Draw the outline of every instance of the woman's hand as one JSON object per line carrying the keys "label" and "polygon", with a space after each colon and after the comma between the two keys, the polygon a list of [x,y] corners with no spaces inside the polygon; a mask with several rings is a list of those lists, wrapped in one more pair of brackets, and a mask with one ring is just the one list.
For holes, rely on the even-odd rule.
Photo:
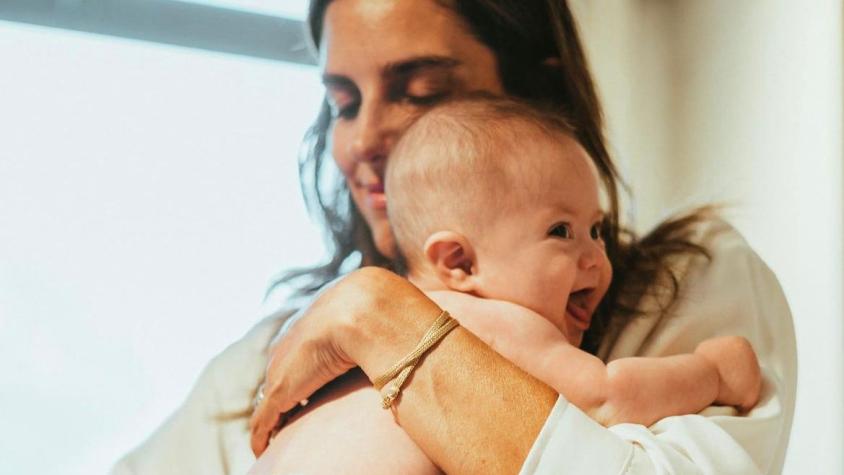
{"label": "woman's hand", "polygon": [[321,387],[356,366],[360,366],[371,380],[412,349],[416,342],[439,313],[438,307],[410,283],[389,271],[377,268],[363,268],[350,274],[323,291],[308,308],[303,310],[291,327],[271,346],[263,399],[256,408],[250,421],[252,450],[258,456],[265,450],[281,415],[290,410]]}

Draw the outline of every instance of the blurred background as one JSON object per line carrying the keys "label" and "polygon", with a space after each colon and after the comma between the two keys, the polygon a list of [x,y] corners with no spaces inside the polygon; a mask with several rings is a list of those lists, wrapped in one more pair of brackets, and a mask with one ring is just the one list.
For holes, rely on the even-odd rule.
{"label": "blurred background", "polygon": [[[284,299],[283,293],[264,298],[271,278],[284,269],[317,261],[322,257],[319,233],[308,221],[297,185],[296,162],[299,140],[316,113],[322,91],[302,34],[307,0],[0,0],[0,349],[0,470],[4,473],[100,473],[157,427],[182,401],[205,364]],[[779,277],[794,313],[800,366],[797,408],[785,473],[844,473],[844,172],[842,73],[844,46],[842,1],[816,0],[809,5],[785,0],[710,1],[662,0],[574,0],[575,8],[606,110],[613,149],[634,192],[627,201],[628,221],[643,231],[673,210],[714,200],[731,205],[726,214]]]}

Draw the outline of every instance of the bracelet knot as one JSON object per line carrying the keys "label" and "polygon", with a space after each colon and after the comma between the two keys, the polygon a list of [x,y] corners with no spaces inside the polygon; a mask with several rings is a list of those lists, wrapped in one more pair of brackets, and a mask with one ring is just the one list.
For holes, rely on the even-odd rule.
{"label": "bracelet knot", "polygon": [[451,317],[447,311],[443,311],[438,317],[422,338],[413,351],[408,354],[382,375],[373,381],[374,387],[381,392],[383,409],[389,409],[400,395],[402,387],[423,356],[427,352],[459,323]]}

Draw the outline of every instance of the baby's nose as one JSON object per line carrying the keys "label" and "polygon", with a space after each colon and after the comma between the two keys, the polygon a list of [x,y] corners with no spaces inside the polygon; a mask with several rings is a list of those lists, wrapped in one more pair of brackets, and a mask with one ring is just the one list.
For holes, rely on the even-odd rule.
{"label": "baby's nose", "polygon": [[603,251],[600,247],[600,244],[596,241],[590,239],[581,245],[581,250],[578,261],[578,268],[582,270],[586,270],[594,268],[600,264],[601,260],[600,256]]}

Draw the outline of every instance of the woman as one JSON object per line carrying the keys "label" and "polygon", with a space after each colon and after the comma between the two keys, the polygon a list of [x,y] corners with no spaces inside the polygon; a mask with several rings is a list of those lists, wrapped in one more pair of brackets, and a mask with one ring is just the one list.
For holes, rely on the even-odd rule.
{"label": "woman", "polygon": [[[658,355],[689,351],[700,340],[719,334],[743,334],[754,344],[766,376],[761,403],[748,415],[685,416],[666,419],[649,428],[627,424],[605,430],[546,387],[515,368],[461,329],[453,330],[416,370],[395,411],[402,427],[427,456],[448,472],[500,472],[641,473],[660,472],[764,473],[780,471],[793,410],[795,377],[794,338],[787,306],[773,276],[737,234],[722,222],[696,226],[693,218],[664,226],[640,241],[624,240],[618,224],[617,175],[604,143],[600,110],[569,9],[560,1],[528,1],[335,0],[312,3],[310,25],[319,53],[328,100],[311,136],[309,159],[302,164],[305,187],[315,193],[325,166],[321,154],[327,147],[345,177],[340,190],[312,195],[334,238],[335,257],[328,265],[299,276],[312,279],[308,291],[322,288],[358,255],[362,265],[390,268],[393,244],[386,216],[382,178],[389,151],[402,131],[430,105],[446,97],[470,91],[508,94],[562,108],[574,119],[580,140],[595,160],[609,194],[610,210],[606,233],[608,254],[618,272],[609,294],[596,311],[583,347],[607,359],[636,355]],[[440,311],[410,284],[386,270],[366,267],[347,276],[323,292],[270,350],[265,399],[259,406],[252,424],[252,448],[260,454],[279,415],[351,367],[359,366],[371,381],[409,351]],[[263,322],[209,365],[185,405],[145,444],[117,467],[129,473],[243,473],[253,462],[246,420],[251,399],[264,376],[268,344],[284,321],[281,314]],[[352,374],[349,393],[365,386]],[[701,255],[701,245],[712,258]]]}

